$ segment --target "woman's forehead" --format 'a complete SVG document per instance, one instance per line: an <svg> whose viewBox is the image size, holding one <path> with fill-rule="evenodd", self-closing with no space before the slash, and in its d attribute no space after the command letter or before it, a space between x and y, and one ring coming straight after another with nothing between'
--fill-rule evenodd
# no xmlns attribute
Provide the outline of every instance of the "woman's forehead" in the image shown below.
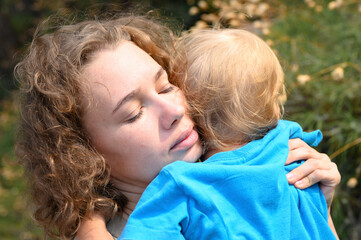
<svg viewBox="0 0 361 240"><path fill-rule="evenodd" d="M90 81L102 81L111 79L115 77L122 78L130 78L142 74L158 70L159 64L143 50L131 42L125 41L118 45L117 47L104 49L96 53L94 57L92 62L87 65L83 70L83 72L87 77ZM157 70L153 69L157 68Z"/></svg>
<svg viewBox="0 0 361 240"><path fill-rule="evenodd" d="M152 83L159 74L164 72L159 64L144 51L134 44L130 42L124 42L115 48L108 48L100 51L94 55L93 61L91 62L83 69L82 74L87 90L84 97L90 97L97 100L97 102L104 102L104 104L111 104L113 105L128 94L135 91L145 84Z"/></svg>

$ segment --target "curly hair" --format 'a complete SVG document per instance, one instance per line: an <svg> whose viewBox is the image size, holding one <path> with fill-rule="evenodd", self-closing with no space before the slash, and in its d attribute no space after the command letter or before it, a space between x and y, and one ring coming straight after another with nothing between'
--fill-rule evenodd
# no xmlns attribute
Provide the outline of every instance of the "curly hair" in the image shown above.
<svg viewBox="0 0 361 240"><path fill-rule="evenodd" d="M88 20L73 24L60 26L52 30L43 23L37 30L27 53L14 70L16 76L21 86L20 92L21 96L19 138L17 145L17 156L25 168L25 175L28 179L30 194L35 206L34 219L44 227L45 236L67 239L73 239L79 227L81 219L87 218L92 211L101 211L107 214L122 210L127 203L127 198L110 183L110 169L105 160L92 145L90 139L81 123L82 111L81 98L82 94L80 73L83 67L91 61L91 55L108 46L113 46L123 41L132 41L150 55L172 76L173 66L172 55L174 51L172 31L167 27L146 16L129 15L106 20Z"/></svg>

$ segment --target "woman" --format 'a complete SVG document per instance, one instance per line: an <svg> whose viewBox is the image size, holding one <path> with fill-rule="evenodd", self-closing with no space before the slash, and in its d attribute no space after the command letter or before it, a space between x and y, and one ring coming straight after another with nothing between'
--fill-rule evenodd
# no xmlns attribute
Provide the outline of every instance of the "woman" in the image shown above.
<svg viewBox="0 0 361 240"><path fill-rule="evenodd" d="M25 165L36 209L34 215L37 221L44 226L46 234L64 239L73 238L77 232L81 221L89 218L94 211L99 211L108 216L118 211L122 219L120 225L125 223L147 185L155 177L162 167L177 160L194 162L201 156L202 148L191 119L186 113L186 104L182 92L169 82L178 71L172 61L176 56L172 43L172 33L166 28L143 17L128 16L111 20L84 21L74 25L65 25L57 29L54 33L36 34L28 54L16 68L16 74L22 85L21 121L20 128L22 140L19 144L18 155ZM291 184L303 179L305 184L301 187L307 187L319 181L326 186L326 199L332 200L334 190L340 179L337 169L326 157L298 141L290 142L290 160L311 159L292 172Z"/></svg>

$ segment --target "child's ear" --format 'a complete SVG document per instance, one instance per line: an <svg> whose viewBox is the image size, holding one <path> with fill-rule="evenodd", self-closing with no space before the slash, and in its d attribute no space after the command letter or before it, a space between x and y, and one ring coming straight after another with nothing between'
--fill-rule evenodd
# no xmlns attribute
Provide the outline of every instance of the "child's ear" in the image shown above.
<svg viewBox="0 0 361 240"><path fill-rule="evenodd" d="M284 105L287 99L287 97L286 92L285 94L284 92L280 94L278 98L279 103L282 107Z"/></svg>

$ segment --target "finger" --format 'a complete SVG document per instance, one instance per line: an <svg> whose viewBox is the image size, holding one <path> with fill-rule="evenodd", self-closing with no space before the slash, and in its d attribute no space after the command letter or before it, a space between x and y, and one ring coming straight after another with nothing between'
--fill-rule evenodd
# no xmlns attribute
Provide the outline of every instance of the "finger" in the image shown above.
<svg viewBox="0 0 361 240"><path fill-rule="evenodd" d="M334 190L335 187L340 183L341 177L337 169L337 167L332 167L331 169L323 170L317 169L305 177L295 182L295 187L302 189L308 188L316 183L320 182L320 187L325 189L330 188Z"/></svg>
<svg viewBox="0 0 361 240"><path fill-rule="evenodd" d="M315 159L319 159L331 162L331 159L326 154L322 153L320 153L313 148L308 145L301 140L299 139L294 139L298 141L289 142L290 146L289 145L290 150L285 165L289 164L293 162L301 160L305 160L313 158Z"/></svg>
<svg viewBox="0 0 361 240"><path fill-rule="evenodd" d="M311 173L307 176L295 182L294 185L296 188L303 189L307 188L311 186L320 181L320 179L323 179L328 176L326 175L329 173L328 170L320 170L318 169Z"/></svg>
<svg viewBox="0 0 361 240"><path fill-rule="evenodd" d="M294 138L296 139L290 139L289 142L289 149L292 150L300 147L307 146L309 146L306 143L299 138Z"/></svg>
<svg viewBox="0 0 361 240"><path fill-rule="evenodd" d="M321 158L321 154L311 147L307 145L308 146L302 146L295 148L289 152L286 162L286 165L293 162L297 161L302 160L313 158Z"/></svg>
<svg viewBox="0 0 361 240"><path fill-rule="evenodd" d="M289 184L293 184L297 182L311 174L313 172L317 170L329 170L333 167L332 166L329 161L325 161L321 159L309 159L309 160L305 162L298 167L294 169L286 175L288 180Z"/></svg>

